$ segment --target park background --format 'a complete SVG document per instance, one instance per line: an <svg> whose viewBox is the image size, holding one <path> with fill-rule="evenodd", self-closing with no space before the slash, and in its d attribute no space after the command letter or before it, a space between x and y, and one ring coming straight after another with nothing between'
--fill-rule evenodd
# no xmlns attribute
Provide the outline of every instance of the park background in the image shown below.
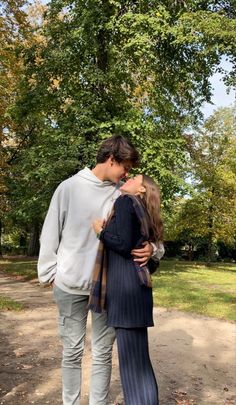
<svg viewBox="0 0 236 405"><path fill-rule="evenodd" d="M1 103L0 107L1 155L0 205L1 267L12 274L23 274L28 278L36 277L36 258L38 254L40 232L51 197L58 184L85 166L92 167L95 163L96 151L101 141L114 134L122 134L134 143L142 156L141 167L137 170L153 176L160 185L162 196L162 213L165 226L165 255L158 274L154 276L155 302L159 305L193 311L231 320L235 318L236 205L236 109L234 102L236 58L236 1L177 1L53 0L48 3L37 1L29 3L23 0L3 0L1 7L0 53L1 57L0 88ZM219 96L215 105L210 105L215 96Z"/></svg>
<svg viewBox="0 0 236 405"><path fill-rule="evenodd" d="M235 98L236 78L236 0L55 0L47 1L2 0L0 7L0 131L1 143L0 176L0 382L0 403L8 405L30 405L61 404L61 351L56 322L57 313L51 288L38 284L36 267L41 227L52 195L58 184L85 166L93 167L96 151L101 141L114 134L122 134L131 140L140 151L142 158L140 170L153 176L160 184L162 195L162 211L165 227L165 255L153 279L154 311L155 327L149 330L150 354L159 385L161 405L236 405L235 378L236 263L236 114ZM81 405L88 405L89 379L89 366L91 362L90 329L89 323L84 361ZM122 403L117 354L114 349L110 404Z"/></svg>

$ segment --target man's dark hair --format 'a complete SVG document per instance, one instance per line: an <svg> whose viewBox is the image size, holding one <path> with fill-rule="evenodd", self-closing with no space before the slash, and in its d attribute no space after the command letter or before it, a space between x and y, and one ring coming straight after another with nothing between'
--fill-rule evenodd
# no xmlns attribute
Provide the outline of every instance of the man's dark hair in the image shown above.
<svg viewBox="0 0 236 405"><path fill-rule="evenodd" d="M121 135L115 135L103 141L98 151L97 156L97 163L102 163L106 162L111 155L118 164L125 161L130 161L133 167L138 166L139 162L139 154L135 147L132 145L133 144Z"/></svg>

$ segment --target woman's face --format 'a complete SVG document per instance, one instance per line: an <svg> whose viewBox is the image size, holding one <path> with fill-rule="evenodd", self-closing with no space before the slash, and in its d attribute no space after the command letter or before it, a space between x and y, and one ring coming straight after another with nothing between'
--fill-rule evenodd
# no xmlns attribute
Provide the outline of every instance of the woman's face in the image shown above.
<svg viewBox="0 0 236 405"><path fill-rule="evenodd" d="M134 195L138 195L146 191L145 190L145 189L143 185L142 186L143 177L141 174L129 179L120 187L120 191L126 193Z"/></svg>

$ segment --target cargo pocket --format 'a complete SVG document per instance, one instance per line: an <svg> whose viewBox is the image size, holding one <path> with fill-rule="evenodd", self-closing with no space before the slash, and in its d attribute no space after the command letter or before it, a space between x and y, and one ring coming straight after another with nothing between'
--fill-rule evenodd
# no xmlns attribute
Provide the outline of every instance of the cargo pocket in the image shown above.
<svg viewBox="0 0 236 405"><path fill-rule="evenodd" d="M71 316L72 308L72 301L73 297L72 295L65 292L59 288L55 285L54 286L53 290L54 296L54 298L57 305L59 311L60 317L67 316Z"/></svg>
<svg viewBox="0 0 236 405"><path fill-rule="evenodd" d="M82 346L83 344L85 336L86 328L86 323L84 324L79 321L63 316L59 316L58 320L59 330L59 334L63 342L64 346L65 347L69 349L70 348L78 348Z"/></svg>

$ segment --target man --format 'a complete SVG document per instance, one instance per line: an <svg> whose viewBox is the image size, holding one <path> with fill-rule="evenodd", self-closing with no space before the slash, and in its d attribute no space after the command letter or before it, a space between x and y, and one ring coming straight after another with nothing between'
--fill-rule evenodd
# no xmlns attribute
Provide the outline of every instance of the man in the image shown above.
<svg viewBox="0 0 236 405"><path fill-rule="evenodd" d="M41 245L38 264L39 281L53 283L54 294L59 312L59 330L63 345L62 373L63 389L63 405L78 405L80 401L81 379L81 362L83 353L88 311L87 307L93 269L99 242L92 228L92 221L97 218L107 218L116 198L120 195L119 188L121 179L125 178L132 167L137 165L139 158L138 153L131 143L121 136L113 136L102 143L97 155L97 163L93 170L85 168L59 185L54 194L43 227L41 237ZM92 366L89 405L106 405L107 401L111 374L112 348L115 336L113 328L106 327L106 314L92 313ZM147 243L144 248L134 252L136 257L140 257L140 262L145 263L151 256L154 247Z"/></svg>

